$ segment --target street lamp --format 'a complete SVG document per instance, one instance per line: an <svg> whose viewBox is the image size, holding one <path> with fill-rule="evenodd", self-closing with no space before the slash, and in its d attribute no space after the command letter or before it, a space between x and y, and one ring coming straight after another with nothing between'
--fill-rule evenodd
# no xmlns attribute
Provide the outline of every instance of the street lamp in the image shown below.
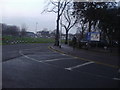
<svg viewBox="0 0 120 90"><path fill-rule="evenodd" d="M38 22L36 22L36 31L35 31L37 35L37 28Z"/></svg>

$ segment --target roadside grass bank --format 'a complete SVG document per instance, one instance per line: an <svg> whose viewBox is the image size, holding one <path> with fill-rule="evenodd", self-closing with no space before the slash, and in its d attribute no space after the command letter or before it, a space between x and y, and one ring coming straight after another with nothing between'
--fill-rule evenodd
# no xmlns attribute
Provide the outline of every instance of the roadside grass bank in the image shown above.
<svg viewBox="0 0 120 90"><path fill-rule="evenodd" d="M54 43L54 38L38 38L26 37L22 37L8 36L3 36L1 40L2 40L2 44L1 42L0 44L5 45L13 44L26 43Z"/></svg>

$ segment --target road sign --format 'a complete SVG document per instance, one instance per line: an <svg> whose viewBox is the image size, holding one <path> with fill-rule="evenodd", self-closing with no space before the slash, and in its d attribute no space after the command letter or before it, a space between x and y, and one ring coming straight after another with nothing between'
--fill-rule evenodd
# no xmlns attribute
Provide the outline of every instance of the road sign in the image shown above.
<svg viewBox="0 0 120 90"><path fill-rule="evenodd" d="M92 41L100 41L100 33L98 32L89 32L87 35L87 40Z"/></svg>

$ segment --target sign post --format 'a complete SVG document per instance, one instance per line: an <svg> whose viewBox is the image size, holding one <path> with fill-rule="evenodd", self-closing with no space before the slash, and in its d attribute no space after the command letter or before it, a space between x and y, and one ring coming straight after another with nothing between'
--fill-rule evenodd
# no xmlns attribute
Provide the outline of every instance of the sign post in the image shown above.
<svg viewBox="0 0 120 90"><path fill-rule="evenodd" d="M87 40L90 41L100 41L100 33L98 32L89 32L87 35Z"/></svg>
<svg viewBox="0 0 120 90"><path fill-rule="evenodd" d="M87 37L88 43L88 45L90 41L97 41L96 44L96 48L98 46L97 43L98 42L100 41L100 32L88 32Z"/></svg>

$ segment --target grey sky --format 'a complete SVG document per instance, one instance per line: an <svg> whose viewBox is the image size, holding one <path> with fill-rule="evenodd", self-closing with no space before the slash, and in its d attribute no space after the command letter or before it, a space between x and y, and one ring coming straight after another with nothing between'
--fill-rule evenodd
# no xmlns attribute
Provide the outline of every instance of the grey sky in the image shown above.
<svg viewBox="0 0 120 90"><path fill-rule="evenodd" d="M2 17L0 21L3 23L10 24L10 25L14 25L21 26L22 24L26 24L27 28L28 26L28 31L35 31L36 27L36 22L38 22L38 30L40 30L44 28L48 28L50 30L54 30L56 25L55 26L56 22L55 24L56 16L56 14L52 13L47 13L41 14L42 10L43 11L45 4L45 0L0 0L1 6L0 4L2 11L2 13L0 13L0 17Z"/></svg>

